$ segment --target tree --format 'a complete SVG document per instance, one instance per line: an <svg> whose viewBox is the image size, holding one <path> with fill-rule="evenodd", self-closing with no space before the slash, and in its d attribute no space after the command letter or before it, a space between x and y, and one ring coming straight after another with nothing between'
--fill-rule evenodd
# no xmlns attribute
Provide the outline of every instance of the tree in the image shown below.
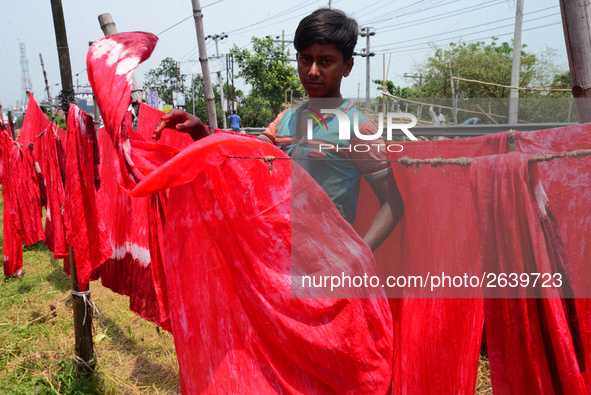
<svg viewBox="0 0 591 395"><path fill-rule="evenodd" d="M483 42L469 43L451 43L448 47L442 48L433 47L431 53L424 62L415 67L414 73L422 75L423 85L414 84L409 95L418 98L431 98L427 102L431 104L449 107L453 106L450 82L450 66L453 77L491 83L495 85L453 79L458 97L458 105L461 109L479 112L485 111L499 123L507 121L509 100L497 100L509 98L511 81L513 49L511 44L507 42L499 43L494 37L492 43L487 44ZM519 120L530 122L555 122L567 118L569 111L569 101L557 101L556 98L565 97L562 93L557 94L546 91L521 90L519 94ZM554 77L561 71L554 61L556 56L553 50L547 49L539 53L531 53L522 48L519 87L541 87L550 86L554 81ZM476 114L459 111L458 123ZM446 117L453 119L452 110L444 109ZM543 98L552 100L538 100Z"/></svg>
<svg viewBox="0 0 591 395"><path fill-rule="evenodd" d="M434 48L432 53L425 62L417 66L415 72L423 75L425 81L421 87L415 84L413 88L416 97L451 97L450 76L450 65L454 76L458 76L458 70L461 78L481 81L510 86L513 51L512 45L508 42L498 43L494 37L492 43L487 45L483 42L469 43L452 43L446 48ZM531 87L549 84L556 68L552 62L550 53L542 54L535 54L522 50L521 55L520 80L519 87ZM508 98L511 89L472 82L460 81L458 90L464 98ZM532 95L525 92L522 97Z"/></svg>
<svg viewBox="0 0 591 395"><path fill-rule="evenodd" d="M151 69L145 74L146 80L144 83L144 90L149 91L158 91L158 95L160 100L169 105L173 105L173 99L172 92L178 88L178 77L177 63L174 59L167 57L161 61L160 66L155 69Z"/></svg>
<svg viewBox="0 0 591 395"><path fill-rule="evenodd" d="M289 64L289 51L286 47L275 45L272 38L252 38L253 51L239 49L236 45L232 48L231 52L238 64L239 68L238 77L242 78L252 87L250 103L262 104L264 102L258 99L263 99L269 103L272 114L276 115L281 111L286 91L293 91L294 97L301 97L304 92L295 68Z"/></svg>

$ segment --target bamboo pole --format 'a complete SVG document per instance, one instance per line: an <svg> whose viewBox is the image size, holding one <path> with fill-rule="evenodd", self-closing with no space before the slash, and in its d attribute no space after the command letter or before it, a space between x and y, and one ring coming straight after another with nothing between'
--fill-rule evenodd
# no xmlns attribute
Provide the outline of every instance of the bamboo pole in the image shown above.
<svg viewBox="0 0 591 395"><path fill-rule="evenodd" d="M586 0L559 0L560 5L571 79L573 98L574 96L580 123L591 122L591 34L590 30L591 16L591 4Z"/></svg>
<svg viewBox="0 0 591 395"><path fill-rule="evenodd" d="M215 104L215 99L212 86L204 34L203 21L203 16L199 0L192 0L193 13L194 17L197 40L199 51L199 58L201 65L207 105L209 124L210 127L217 128L217 118Z"/></svg>

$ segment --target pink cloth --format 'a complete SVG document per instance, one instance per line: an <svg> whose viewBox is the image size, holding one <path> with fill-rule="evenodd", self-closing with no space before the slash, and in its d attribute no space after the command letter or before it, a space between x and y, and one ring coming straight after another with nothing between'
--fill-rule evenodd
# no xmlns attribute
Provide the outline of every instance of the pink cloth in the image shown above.
<svg viewBox="0 0 591 395"><path fill-rule="evenodd" d="M589 262L591 262L591 156L574 159L561 159L539 163L539 177L547 194L552 210L560 227L560 231L563 236L568 262L572 271L577 298L576 305L582 332L585 352L585 370L584 375L588 394L591 394L591 301L589 293L591 286L591 278L589 274ZM582 149L591 149L591 123L566 127L532 132L515 132L515 151L532 154L555 154Z"/></svg>
<svg viewBox="0 0 591 395"><path fill-rule="evenodd" d="M559 291L554 288L539 288L539 299L500 299L505 295L510 298L531 296L531 292L522 287L512 288L485 289L485 316L489 360L494 393L503 394L586 394L585 384L577 360L569 323ZM528 164L529 155L511 153L509 154L475 158L471 167L471 180L480 233L480 249L483 271L501 273L557 273L552 261L557 247L547 237L552 224L539 222L549 216L544 193L539 183L536 163Z"/></svg>
<svg viewBox="0 0 591 395"><path fill-rule="evenodd" d="M385 275L414 275L432 273L470 270L480 271L476 217L471 198L468 168L455 166L438 167L422 166L417 170L392 163L396 180L404 201L405 211L400 224L374 255L379 269ZM461 294L453 295L454 299L421 299L421 291L416 288L388 288L394 324L394 355L393 370L394 394L474 393L483 320L482 299L459 299ZM395 160L405 156L418 159L472 157L501 153L507 150L506 133L469 139L403 143L404 149L401 153L390 153L388 158ZM354 226L360 235L364 235L380 205L368 184L362 180L357 216Z"/></svg>

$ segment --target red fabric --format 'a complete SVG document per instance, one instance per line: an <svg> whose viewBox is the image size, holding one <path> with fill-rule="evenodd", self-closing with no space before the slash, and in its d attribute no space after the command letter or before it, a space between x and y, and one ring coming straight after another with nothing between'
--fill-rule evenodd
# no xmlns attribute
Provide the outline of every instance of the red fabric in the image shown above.
<svg viewBox="0 0 591 395"><path fill-rule="evenodd" d="M492 288L484 293L492 299L485 299L485 320L491 377L495 393L506 394L522 393L535 394L586 394L585 385L578 365L567 318L558 290L554 288L542 288L540 294L543 299L498 299L504 295L510 297L530 295L525 288L497 288L491 296ZM471 168L471 180L480 233L480 248L483 270L487 272L522 273L555 273L552 266L553 245L549 244L540 220L548 216L546 203L538 185L536 164L528 165L529 154L509 153L511 154L474 158Z"/></svg>
<svg viewBox="0 0 591 395"><path fill-rule="evenodd" d="M292 169L289 161L276 161L272 175L263 161L224 160L229 155L286 156L272 145L246 137L218 134L193 144L143 180L131 194L145 194L177 184L180 173L192 181L170 191L164 235L165 271L172 326L180 365L183 393L255 393L276 392L299 393L385 393L390 386L391 336L391 315L385 299L298 299L291 296L291 261L301 259L318 262L331 256L342 256L341 245L347 245L366 273L372 273L374 262L367 246L340 215L328 197L308 174L299 168ZM294 207L310 213L323 213L322 227L311 215L290 215ZM292 244L291 227L297 231L307 228L310 238L296 238L298 244ZM299 178L298 191L291 191L291 172ZM292 194L308 205L292 205ZM304 222L292 224L290 218L297 218ZM305 262L294 262L294 266L303 267ZM189 169L184 163L193 163Z"/></svg>
<svg viewBox="0 0 591 395"><path fill-rule="evenodd" d="M137 66L151 55L158 38L150 33L141 33L123 33L110 35L94 42L89 49L87 57L87 69L89 81L93 89L97 104L100 109L107 133L117 143L124 117L131 102L131 81L133 73Z"/></svg>
<svg viewBox="0 0 591 395"><path fill-rule="evenodd" d="M46 133L35 142L36 149L39 149L40 164L46 189L48 195L46 211L45 234L45 242L51 252L52 250L54 259L60 259L68 256L68 246L65 239L65 225L62 211L64 203L64 184L63 186L58 160L56 134L58 128L51 124Z"/></svg>
<svg viewBox="0 0 591 395"><path fill-rule="evenodd" d="M100 208L110 237L113 254L98 270L103 285L120 294L130 296L130 310L134 312L143 318L169 329L168 317L157 295L152 277L152 268L151 249L149 243L149 226L150 222L149 213L150 197L131 198L121 188L118 181L120 164L111 140L103 128L98 131L98 137L101 160L101 187L97 194L97 204ZM128 219L123 222L121 218Z"/></svg>
<svg viewBox="0 0 591 395"><path fill-rule="evenodd" d="M17 180L18 174L16 165L20 159L20 151L17 143L12 140L6 133L2 132L0 136L2 144L2 160L4 172L2 192L3 200L3 268L5 276L10 276L19 272L23 268L22 249L22 235L21 226L18 208L17 191L17 184L12 180Z"/></svg>
<svg viewBox="0 0 591 395"><path fill-rule="evenodd" d="M45 237L42 225L42 213L40 193L36 170L35 169L33 155L29 145L22 147L20 161L17 162L18 171L17 178L14 179L16 186L17 199L23 239L26 245L32 244L44 239Z"/></svg>
<svg viewBox="0 0 591 395"><path fill-rule="evenodd" d="M572 272L575 285L575 291L579 298L575 301L581 327L585 352L585 368L584 376L588 394L591 394L591 299L588 299L591 282L589 274L589 262L591 262L591 157L582 157L578 159L562 159L539 163L540 178L563 236L568 262ZM515 151L533 154L555 154L582 149L591 149L591 123L560 128L530 132L515 132Z"/></svg>
<svg viewBox="0 0 591 395"><path fill-rule="evenodd" d="M95 173L95 162L96 134L91 116L83 112L76 105L71 105L68 118L67 158L65 198L65 217L67 233L67 243L73 247L74 257L80 289L85 291L92 272L112 254L109 237L102 218L96 206L96 193L95 188L97 177Z"/></svg>
<svg viewBox="0 0 591 395"><path fill-rule="evenodd" d="M277 163L272 177L264 162L224 161L227 154L284 155L276 148L255 139L224 134L212 136L190 146L180 153L168 147L146 141L117 118L119 111L101 111L112 130L122 125L120 135L112 134L121 165L123 185L134 196L147 195L176 186L166 203L163 195L151 204L163 230L163 239L157 225L152 234L164 247L163 268L156 273L166 275L165 299L170 305L171 322L180 365L182 390L187 393L253 393L276 392L303 393L384 393L389 388L391 376L391 316L385 299L294 299L290 293L290 253L294 248L297 257L308 256L316 250L319 258L339 254L341 242L346 243L363 258L357 264L372 272L373 262L369 249L338 213L328 198L311 178L301 170L302 186L310 212L323 214L331 234L311 216L298 216L306 222L295 225L310 229L311 237L301 244L291 245L291 201L290 162ZM125 76L127 62L107 64L105 57L95 53L90 47L88 74L96 73L98 64L101 76L110 76L107 67ZM137 33L113 39L118 43L144 43ZM110 89L117 89L107 77L101 82ZM339 243L323 246L325 241L334 239L337 232ZM166 221L159 213L166 205ZM120 52L135 54L124 47ZM100 41L92 46L100 49Z"/></svg>
<svg viewBox="0 0 591 395"><path fill-rule="evenodd" d="M52 123L38 105L33 96L34 95L30 95L28 101L27 109L24 117L20 135L18 140L20 144L25 145L35 140L35 138L45 130Z"/></svg>
<svg viewBox="0 0 591 395"><path fill-rule="evenodd" d="M405 205L404 216L392 234L374 254L378 267L386 275L414 275L456 270L479 269L478 235L476 230L476 218L471 199L468 168L448 165L444 169L421 166L417 171L394 163L392 167ZM415 288L406 288L403 294L399 288L388 289L394 324L394 357L393 368L394 394L474 393L483 320L482 301L478 299L420 299L420 291ZM471 157L506 152L506 133L483 137L454 140L403 143L404 149L401 153L389 153L389 159L396 160L403 156L420 159L440 157L447 158ZM380 205L368 184L362 180L357 214L354 226L360 235L364 235Z"/></svg>

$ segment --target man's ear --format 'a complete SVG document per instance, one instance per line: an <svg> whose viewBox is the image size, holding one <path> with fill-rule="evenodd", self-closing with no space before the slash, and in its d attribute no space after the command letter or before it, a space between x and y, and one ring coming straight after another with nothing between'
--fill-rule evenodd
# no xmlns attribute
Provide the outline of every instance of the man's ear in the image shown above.
<svg viewBox="0 0 591 395"><path fill-rule="evenodd" d="M352 56L350 59L349 59L345 62L343 75L344 77L348 77L352 69L354 64L354 60Z"/></svg>

